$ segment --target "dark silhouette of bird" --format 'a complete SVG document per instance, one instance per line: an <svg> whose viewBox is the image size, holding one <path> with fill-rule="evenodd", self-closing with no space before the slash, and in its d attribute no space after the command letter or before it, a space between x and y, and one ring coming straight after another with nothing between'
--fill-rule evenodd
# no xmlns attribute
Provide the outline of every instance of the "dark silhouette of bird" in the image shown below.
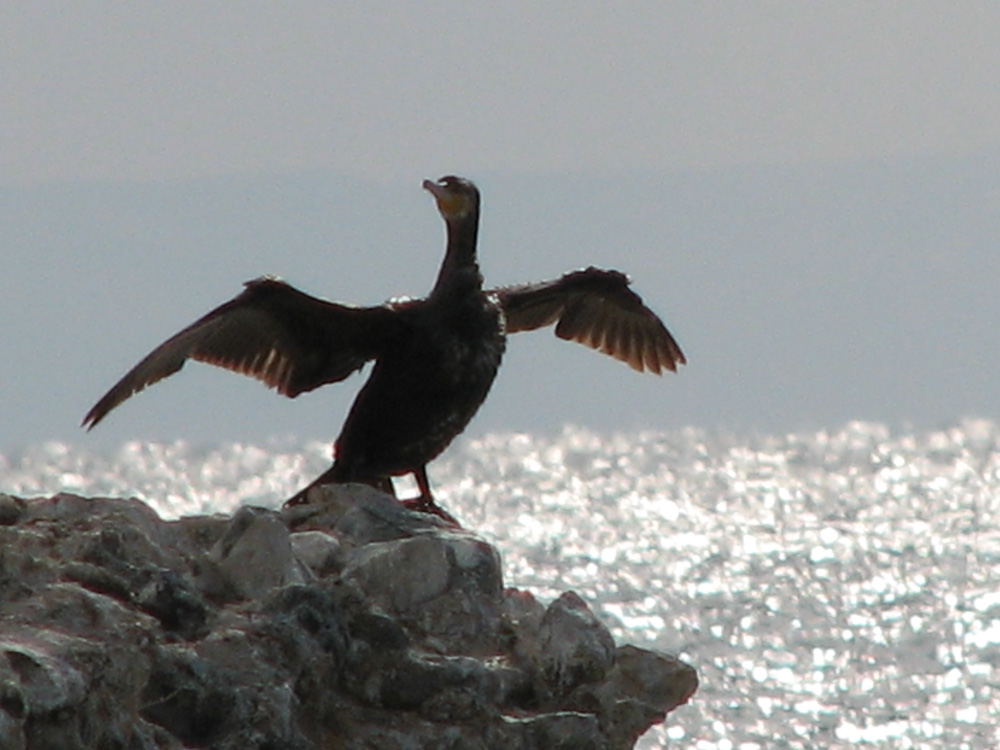
<svg viewBox="0 0 1000 750"><path fill-rule="evenodd" d="M621 272L590 267L547 282L485 290L476 255L480 194L471 182L451 175L423 185L434 197L447 228L447 250L435 283L427 298L360 307L328 302L303 293L276 278L264 277L246 283L244 291L162 343L115 384L86 415L82 424L90 429L133 394L181 369L189 358L255 377L289 398L327 384L341 381L373 360L370 376L355 398L335 445L333 466L290 499L287 504L305 503L310 488L331 483L362 482L393 493L391 477L413 473L421 495L404 504L455 521L434 502L425 467L461 433L484 401L495 378L509 334L554 324L557 337L578 342L624 361L637 371L675 370L686 358L665 325L642 301Z"/></svg>

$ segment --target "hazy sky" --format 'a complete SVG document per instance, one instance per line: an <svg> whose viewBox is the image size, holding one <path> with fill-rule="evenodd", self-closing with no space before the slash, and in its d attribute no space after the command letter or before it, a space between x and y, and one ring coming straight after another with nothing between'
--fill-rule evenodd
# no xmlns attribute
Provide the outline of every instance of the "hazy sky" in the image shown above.
<svg viewBox="0 0 1000 750"><path fill-rule="evenodd" d="M971 416L1000 417L996 346L1000 136L1000 5L908 1L879 3L695 2L507 4L483 8L466 2L238 4L7 3L0 11L0 249L7 268L0 281L0 447L49 437L82 440L260 435L270 429L332 438L360 379L338 394L292 408L252 383L189 372L126 405L91 437L77 432L78 420L96 398L155 344L238 291L241 281L271 271L315 294L361 303L428 289L441 253L441 225L419 181L453 171L476 178L484 192L483 266L495 284L534 280L590 263L626 269L692 357L680 377L645 378L538 334L515 345L478 428L534 429L574 420L606 428L689 424L780 429L858 418L927 421ZM234 393L232 405L205 413Z"/></svg>
<svg viewBox="0 0 1000 750"><path fill-rule="evenodd" d="M995 77L1000 67L1000 7L985 3L893 2L658 2L589 4L573 2L478 4L432 1L419 3L176 3L108 5L100 2L7 3L0 13L0 50L3 139L0 174L15 184L57 180L138 180L321 169L399 181L448 168L545 172L778 164L965 153L996 145L1000 113Z"/></svg>

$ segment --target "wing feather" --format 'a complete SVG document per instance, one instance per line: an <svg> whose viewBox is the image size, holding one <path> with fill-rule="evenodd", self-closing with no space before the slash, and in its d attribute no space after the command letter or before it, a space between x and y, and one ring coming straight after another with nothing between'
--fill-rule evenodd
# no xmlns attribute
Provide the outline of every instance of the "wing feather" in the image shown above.
<svg viewBox="0 0 1000 750"><path fill-rule="evenodd" d="M180 370L189 358L256 378L285 396L293 397L322 385L342 380L374 358L397 332L398 316L390 306L361 308L332 303L310 296L276 279L262 278L247 283L241 294L213 310L157 347L116 383L85 416L82 424L91 430L113 409L134 394Z"/></svg>
<svg viewBox="0 0 1000 750"><path fill-rule="evenodd" d="M660 374L664 369L676 371L678 365L687 362L678 344L659 318L630 287L628 279L619 272L590 267L548 282L501 288L493 291L505 312L507 331L511 333L535 329L554 324L557 337L577 342L621 360L640 372L648 370Z"/></svg>

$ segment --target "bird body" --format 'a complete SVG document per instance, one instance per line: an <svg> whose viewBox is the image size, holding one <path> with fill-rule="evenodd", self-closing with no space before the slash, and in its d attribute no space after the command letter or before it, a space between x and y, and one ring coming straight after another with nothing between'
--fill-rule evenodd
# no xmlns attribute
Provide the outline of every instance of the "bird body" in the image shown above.
<svg viewBox="0 0 1000 750"><path fill-rule="evenodd" d="M358 393L336 442L334 465L288 501L292 504L307 501L310 488L327 483L362 482L392 491L391 477L413 473L421 495L409 505L453 519L434 503L425 467L461 433L484 401L497 374L509 334L555 324L557 337L580 342L624 361L639 371L675 370L685 357L658 317L644 305L623 274L590 267L548 282L485 290L476 255L480 197L473 183L450 175L423 186L434 195L447 228L447 250L433 289L425 299L390 302L375 307L356 307L317 299L271 277L247 282L244 292L168 339L130 370L88 413L82 423L90 429L131 395L180 369L191 358L252 376L289 397L344 379L370 361L375 361L367 381Z"/></svg>
<svg viewBox="0 0 1000 750"><path fill-rule="evenodd" d="M400 318L399 335L385 347L350 410L336 444L336 461L329 478L335 481L355 481L414 472L439 455L468 424L488 394L497 373L505 347L503 315L496 300L480 290L476 293L470 291L459 298L430 296L427 300L405 303L395 308Z"/></svg>

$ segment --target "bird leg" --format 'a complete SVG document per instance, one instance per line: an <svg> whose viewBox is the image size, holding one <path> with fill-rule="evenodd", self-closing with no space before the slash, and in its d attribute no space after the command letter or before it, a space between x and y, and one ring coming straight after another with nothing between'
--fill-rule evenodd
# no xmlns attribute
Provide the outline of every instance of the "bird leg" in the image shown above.
<svg viewBox="0 0 1000 750"><path fill-rule="evenodd" d="M413 473L422 497L427 499L429 503L434 504L432 493L430 489L429 479L427 475L426 465L421 465Z"/></svg>
<svg viewBox="0 0 1000 750"><path fill-rule="evenodd" d="M284 507L290 507L307 503L309 491L316 486L344 483L349 481L367 484L385 493L398 500L391 478L387 476L368 478L346 478L337 470L335 464L284 503ZM417 497L399 501L407 509L435 515L456 528L462 527L454 517L435 502L431 491L425 465L412 471L421 494Z"/></svg>
<svg viewBox="0 0 1000 750"><path fill-rule="evenodd" d="M457 528L462 527L451 514L436 503L431 492L425 464L412 471L421 494L417 497L401 501L402 505L411 510L432 514L441 518L449 524Z"/></svg>

